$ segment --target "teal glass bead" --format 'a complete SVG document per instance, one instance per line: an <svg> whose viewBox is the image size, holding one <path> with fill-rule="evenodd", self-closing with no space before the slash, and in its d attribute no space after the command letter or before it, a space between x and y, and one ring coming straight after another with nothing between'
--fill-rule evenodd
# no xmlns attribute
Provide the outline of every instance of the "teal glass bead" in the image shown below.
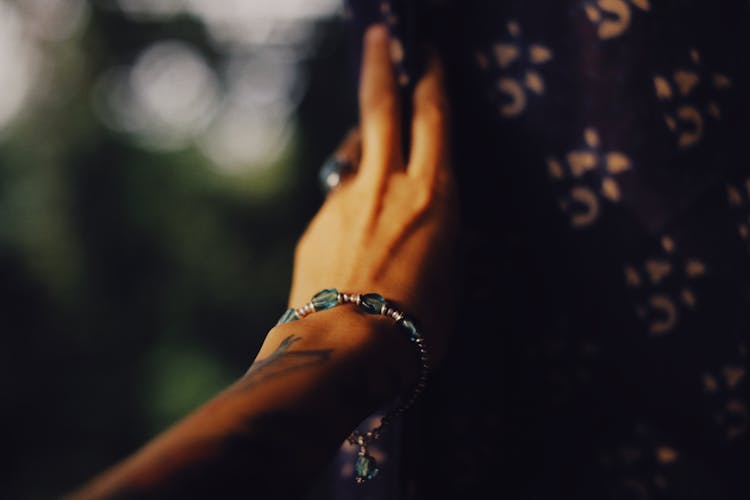
<svg viewBox="0 0 750 500"><path fill-rule="evenodd" d="M295 321L299 319L295 309L291 308L285 311L285 312L278 321L277 324L278 325Z"/></svg>
<svg viewBox="0 0 750 500"><path fill-rule="evenodd" d="M380 295L373 293L368 293L370 294L365 294L360 297L360 303L359 305L360 309L369 314L381 314L383 307L386 303L386 299Z"/></svg>
<svg viewBox="0 0 750 500"><path fill-rule="evenodd" d="M418 340L421 336L414 322L407 318L405 318L400 321L400 325L407 331L410 341L414 342Z"/></svg>
<svg viewBox="0 0 750 500"><path fill-rule="evenodd" d="M359 455L355 464L355 478L358 483L360 483L373 478L378 474L379 470L375 459L367 453L363 455Z"/></svg>
<svg viewBox="0 0 750 500"><path fill-rule="evenodd" d="M335 289L324 289L313 296L311 301L316 311L326 310L338 305L338 291Z"/></svg>

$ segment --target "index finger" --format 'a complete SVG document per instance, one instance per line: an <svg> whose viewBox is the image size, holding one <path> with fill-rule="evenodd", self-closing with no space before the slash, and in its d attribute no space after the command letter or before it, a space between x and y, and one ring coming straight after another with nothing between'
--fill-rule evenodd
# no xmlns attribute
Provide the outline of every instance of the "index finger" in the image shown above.
<svg viewBox="0 0 750 500"><path fill-rule="evenodd" d="M400 115L398 94L389 51L390 38L386 26L376 25L368 29L365 39L359 97L360 115L360 126L362 137L362 155L361 174L374 180L374 185L383 180L389 171L402 168L403 160L401 148Z"/></svg>

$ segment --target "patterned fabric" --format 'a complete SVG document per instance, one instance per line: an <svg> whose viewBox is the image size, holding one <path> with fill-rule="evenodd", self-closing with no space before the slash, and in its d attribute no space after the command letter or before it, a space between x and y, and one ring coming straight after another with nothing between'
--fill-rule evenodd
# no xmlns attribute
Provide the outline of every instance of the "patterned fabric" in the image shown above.
<svg viewBox="0 0 750 500"><path fill-rule="evenodd" d="M389 452L399 460L398 474L391 472L403 499L501 497L529 499L750 499L749 369L750 320L750 3L745 0L714 2L682 0L521 0L391 1L351 0L346 9L356 55L362 31L372 22L386 22L393 32L392 57L405 97L418 75L424 42L437 48L446 62L453 111L455 164L461 188L466 228L463 265L468 280L451 356L430 384L426 395L404 423L404 441ZM394 498L384 475L382 484L350 489L347 477L340 480L338 498Z"/></svg>

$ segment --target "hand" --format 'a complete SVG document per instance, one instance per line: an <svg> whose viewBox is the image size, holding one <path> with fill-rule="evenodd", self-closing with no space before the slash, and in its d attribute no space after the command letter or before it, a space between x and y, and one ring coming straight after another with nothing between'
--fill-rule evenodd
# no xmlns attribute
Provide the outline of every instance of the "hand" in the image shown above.
<svg viewBox="0 0 750 500"><path fill-rule="evenodd" d="M301 238L296 249L290 303L290 307L298 307L309 301L311 295L324 288L336 288L343 292L361 293L376 292L391 300L421 323L434 362L444 356L453 318L454 289L454 252L458 223L456 193L449 157L448 106L444 89L442 64L434 54L430 59L425 73L417 83L413 96L413 119L411 125L411 149L406 163L401 146L401 123L399 98L389 56L389 35L382 25L368 29L365 39L359 96L361 145L362 149L361 161L356 174L347 178L331 192Z"/></svg>

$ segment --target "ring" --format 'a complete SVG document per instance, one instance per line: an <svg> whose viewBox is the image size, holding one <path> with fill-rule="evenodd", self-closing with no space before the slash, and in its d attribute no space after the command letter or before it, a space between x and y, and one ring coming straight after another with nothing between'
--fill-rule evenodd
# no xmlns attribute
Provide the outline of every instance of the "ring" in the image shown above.
<svg viewBox="0 0 750 500"><path fill-rule="evenodd" d="M354 171L353 163L337 155L333 155L329 159L325 161L319 171L318 177L321 188L326 194L337 187L341 182L345 175Z"/></svg>

